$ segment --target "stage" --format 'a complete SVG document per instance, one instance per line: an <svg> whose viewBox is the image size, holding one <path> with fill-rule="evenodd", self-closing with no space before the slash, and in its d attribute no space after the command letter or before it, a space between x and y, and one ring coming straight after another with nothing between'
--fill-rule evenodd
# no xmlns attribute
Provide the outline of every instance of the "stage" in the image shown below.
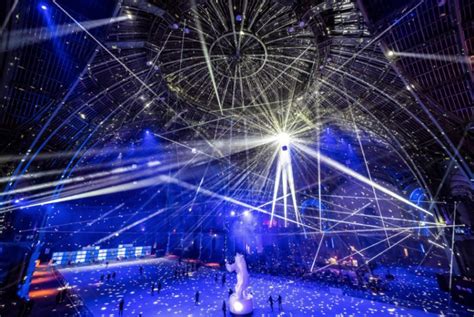
<svg viewBox="0 0 474 317"><path fill-rule="evenodd" d="M124 262L110 263L107 269L104 264L80 267L63 268L59 270L69 284L83 300L88 310L95 316L119 316L118 305L120 298L124 298L124 316L169 316L223 316L222 301L228 299L228 290L235 285L235 276L226 273L227 280L224 287L221 282L223 271L202 267L188 277L174 278L174 269L179 262L164 258L155 258ZM447 313L446 295L437 289L436 280L411 273L405 269L392 269L392 274L396 276L393 286L404 298L390 298L394 294L374 295L366 291L330 287L320 282L251 273L251 285L254 296L255 316L434 316ZM284 298L281 312L275 301L273 314L267 299L271 295L275 300L279 294ZM116 273L115 279L100 281L101 274ZM158 279L162 280L163 288L158 295L156 288ZM200 291L200 303L195 305L195 291ZM155 281L155 292L151 294L151 283ZM459 309L465 309L455 303L452 307ZM140 275L140 266L144 268ZM219 276L216 283L216 272Z"/></svg>

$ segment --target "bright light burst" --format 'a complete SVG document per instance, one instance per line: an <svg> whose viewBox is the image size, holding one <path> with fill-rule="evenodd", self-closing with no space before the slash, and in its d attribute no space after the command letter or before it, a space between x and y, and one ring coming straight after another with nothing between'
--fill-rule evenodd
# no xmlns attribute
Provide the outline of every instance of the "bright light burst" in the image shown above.
<svg viewBox="0 0 474 317"><path fill-rule="evenodd" d="M163 48L148 59L149 75L162 75L170 92L180 98L199 107L201 119L187 117L186 111L178 112L154 91L154 86L133 71L122 58L107 48L87 30L102 25L124 21L128 15L108 21L75 22L77 26L96 41L141 87L129 98L141 101L146 109L151 109L154 101L173 115L168 126L158 133L146 132L147 136L165 142L154 155L146 155L139 163L116 159L119 166L94 165L100 171L78 168L68 177L61 171L54 170L11 177L2 177L0 183L26 179L39 179L38 183L6 191L2 196L26 196L21 209L151 188L158 184L166 186L177 185L193 198L188 201L179 196L181 204L178 209L193 212L201 196L231 204L231 217L243 216L245 220L269 219L268 227L276 226L274 219L282 220L285 227L294 226L295 232L310 230L309 236L318 235L314 266L325 238L331 235L370 234L381 239L376 244L388 242L399 235L407 234L390 248L411 237L416 230L446 228L434 219L434 213L420 202L411 202L393 180L383 180L371 176L383 173L386 161L403 171L409 170L412 182L420 186L420 181L410 168L413 164L410 157L401 154L380 136L361 130L355 143L353 125L360 115L356 108L358 102L339 87L330 85L326 79L314 80L314 74L318 74L318 51L311 38L315 37L314 30L297 20L288 7L266 0L248 2L255 12L244 12L249 8L241 8L237 20L234 6L212 1L192 8L183 15L183 20L160 28L166 33L156 40ZM347 124L343 110L321 106L325 98L319 93L324 87L336 91L348 100L347 107L356 113ZM111 233L97 242L103 242L167 211L168 205ZM0 203L0 213L16 210L22 200L15 197ZM91 149L80 153L86 158L117 153ZM61 180L40 182L45 177L60 174ZM387 51L388 57L411 56L406 53ZM343 71L339 68L327 66L335 75ZM69 153L58 153L59 157L76 159ZM393 101L392 97L372 86L382 96ZM217 210L209 210L197 223L202 221ZM439 61L440 56L415 56ZM374 205L380 214L371 213ZM444 247L431 239L433 245ZM56 37L70 34L59 32ZM143 92L149 93L151 98L147 99ZM234 211L237 206L246 211ZM313 201L303 208L304 202ZM370 261L383 253L377 253Z"/></svg>
<svg viewBox="0 0 474 317"><path fill-rule="evenodd" d="M292 202L297 223L299 227L300 219L297 204L295 186L293 176L293 170L291 161L290 148L291 138L289 134L285 132L281 132L276 137L278 149L278 154L277 169L274 184L274 189L270 221L268 226L272 227L273 221L281 179L283 203L283 210L285 221L285 226L287 226L288 210L287 202L288 190L289 185Z"/></svg>

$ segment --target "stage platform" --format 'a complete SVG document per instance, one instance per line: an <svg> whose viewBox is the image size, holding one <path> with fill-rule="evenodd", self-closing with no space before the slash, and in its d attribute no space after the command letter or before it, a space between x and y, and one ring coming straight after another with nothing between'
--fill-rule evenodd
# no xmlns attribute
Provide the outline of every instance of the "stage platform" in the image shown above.
<svg viewBox="0 0 474 317"><path fill-rule="evenodd" d="M188 277L174 278L174 271L177 261L164 258L157 258L123 262L112 263L106 268L104 264L79 267L63 268L59 271L83 300L89 311L95 316L119 316L118 303L123 296L125 303L124 316L167 316L222 316L222 302L228 298L228 290L235 285L235 276L227 274L226 286L222 286L221 279L215 280L216 273L222 275L223 271L202 267ZM451 315L447 309L446 301L442 297L446 295L437 289L436 282L403 269L394 269L393 273L397 279L391 287L401 288L404 293L405 299L392 298L388 295L373 295L365 291L358 291L341 288L331 288L321 283L289 278L251 273L251 282L256 308L254 316L421 316ZM280 311L275 301L274 312L271 311L268 301L270 294L275 300L280 293L283 298L283 309ZM151 283L162 279L163 288L160 293L151 294ZM454 304L455 315L473 315L460 305ZM116 272L116 279L100 281L100 275ZM194 297L196 291L201 291L200 304L195 306ZM141 275L140 266L144 267Z"/></svg>

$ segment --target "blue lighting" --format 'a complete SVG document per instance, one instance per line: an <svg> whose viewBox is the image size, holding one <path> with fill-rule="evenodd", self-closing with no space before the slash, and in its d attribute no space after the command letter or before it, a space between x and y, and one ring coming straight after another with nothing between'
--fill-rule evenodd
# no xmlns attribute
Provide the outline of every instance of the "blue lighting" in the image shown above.
<svg viewBox="0 0 474 317"><path fill-rule="evenodd" d="M45 5L41 5L40 8L45 11L47 10L47 6Z"/></svg>
<svg viewBox="0 0 474 317"><path fill-rule="evenodd" d="M237 22L241 22L243 18L242 19L242 15L236 15L236 20Z"/></svg>

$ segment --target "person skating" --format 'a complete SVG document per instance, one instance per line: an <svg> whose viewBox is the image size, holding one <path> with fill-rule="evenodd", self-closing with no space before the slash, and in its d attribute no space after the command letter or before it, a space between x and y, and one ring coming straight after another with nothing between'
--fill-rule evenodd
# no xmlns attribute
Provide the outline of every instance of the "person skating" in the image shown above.
<svg viewBox="0 0 474 317"><path fill-rule="evenodd" d="M124 299L122 299L124 298L120 299L119 304L119 316L123 316L124 306Z"/></svg>
<svg viewBox="0 0 474 317"><path fill-rule="evenodd" d="M279 310L281 311L282 309L282 299L281 295L278 295L277 301Z"/></svg>
<svg viewBox="0 0 474 317"><path fill-rule="evenodd" d="M226 276L225 272L222 276L221 283L222 281L222 286L225 286L226 282Z"/></svg>
<svg viewBox="0 0 474 317"><path fill-rule="evenodd" d="M195 305L198 305L200 301L200 292L198 291L196 291L195 296Z"/></svg>
<svg viewBox="0 0 474 317"><path fill-rule="evenodd" d="M274 305L274 301L271 295L270 294L268 301L270 305L271 310L272 312L274 311L273 307Z"/></svg>
<svg viewBox="0 0 474 317"><path fill-rule="evenodd" d="M226 311L227 309L225 300L224 299L222 306L223 315L226 316Z"/></svg>

